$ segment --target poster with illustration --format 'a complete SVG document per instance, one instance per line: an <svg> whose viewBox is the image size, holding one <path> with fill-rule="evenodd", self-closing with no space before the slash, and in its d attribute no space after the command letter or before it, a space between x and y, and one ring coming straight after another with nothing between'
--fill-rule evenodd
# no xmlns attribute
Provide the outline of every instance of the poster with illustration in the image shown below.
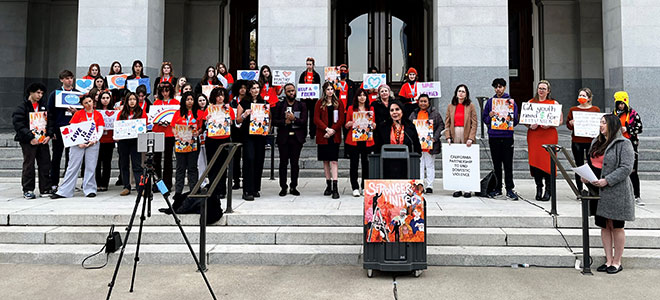
<svg viewBox="0 0 660 300"><path fill-rule="evenodd" d="M71 124L69 125L60 127L61 134L64 147L68 148L69 147L87 143L91 141L97 141L98 137L95 124L93 121L86 121L84 122Z"/></svg>
<svg viewBox="0 0 660 300"><path fill-rule="evenodd" d="M353 119L352 140L356 142L361 141L373 141L373 118L374 116L372 111L361 111L359 112L353 112Z"/></svg>
<svg viewBox="0 0 660 300"><path fill-rule="evenodd" d="M124 88L126 84L126 80L128 76L128 74L117 74L115 75L109 75L107 76L108 86L109 89L122 89Z"/></svg>
<svg viewBox="0 0 660 300"><path fill-rule="evenodd" d="M386 84L386 74L382 73L366 73L364 74L363 75L363 87L365 90L372 89L377 89L380 85L385 84Z"/></svg>
<svg viewBox="0 0 660 300"><path fill-rule="evenodd" d="M76 79L75 84L75 89L83 93L88 93L93 87L93 79Z"/></svg>
<svg viewBox="0 0 660 300"><path fill-rule="evenodd" d="M119 120L114 123L113 139L116 140L133 139L137 138L140 133L147 133L147 128L146 119L142 118L137 119L125 120Z"/></svg>
<svg viewBox="0 0 660 300"><path fill-rule="evenodd" d="M197 144L196 139L193 134L193 127L188 125L180 124L176 124L173 131L175 139L175 152L180 153L187 153L197 151Z"/></svg>
<svg viewBox="0 0 660 300"><path fill-rule="evenodd" d="M230 135L231 123L231 118L230 111L231 107L228 105L210 105L207 110L207 135L210 137L220 137Z"/></svg>
<svg viewBox="0 0 660 300"><path fill-rule="evenodd" d="M249 134L252 135L268 135L270 127L270 109L269 104L263 104L251 103L251 110L252 110L250 119Z"/></svg>
<svg viewBox="0 0 660 300"><path fill-rule="evenodd" d="M433 120L429 119L415 119L413 122L416 128L421 146L422 150L433 150Z"/></svg>
<svg viewBox="0 0 660 300"><path fill-rule="evenodd" d="M295 71L285 70L273 70L273 77L272 82L273 86L283 86L289 83L295 84L296 82L295 76L296 72Z"/></svg>
<svg viewBox="0 0 660 300"><path fill-rule="evenodd" d="M492 110L495 114L491 118L491 129L498 130L514 130L514 99L493 98L492 101Z"/></svg>
<svg viewBox="0 0 660 300"><path fill-rule="evenodd" d="M34 138L40 143L44 141L46 137L47 117L47 112L41 111L43 112L29 112L29 125L30 131L34 134Z"/></svg>
<svg viewBox="0 0 660 300"><path fill-rule="evenodd" d="M113 130L114 126L114 123L117 117L117 115L121 112L118 110L97 110L103 117L105 125L104 130Z"/></svg>
<svg viewBox="0 0 660 300"><path fill-rule="evenodd" d="M171 122L175 113L179 110L180 106L178 105L153 105L149 107L148 117L149 123L155 124L163 122Z"/></svg>
<svg viewBox="0 0 660 300"><path fill-rule="evenodd" d="M126 80L126 87L129 91L134 92L136 92L137 88L141 85L145 85L147 92L147 94L151 94L151 88L150 79L148 78L142 78L138 79L134 79Z"/></svg>
<svg viewBox="0 0 660 300"><path fill-rule="evenodd" d="M238 70L237 73L237 80L249 80L247 81L254 80L258 80L258 70Z"/></svg>
<svg viewBox="0 0 660 300"><path fill-rule="evenodd" d="M324 68L324 75L325 81L329 81L330 82L335 83L338 81L339 77L339 68L335 66L329 66Z"/></svg>
<svg viewBox="0 0 660 300"><path fill-rule="evenodd" d="M365 240L370 243L393 242L425 242L425 209L424 188L421 180L365 180L364 197L364 212Z"/></svg>
<svg viewBox="0 0 660 300"><path fill-rule="evenodd" d="M82 109L83 107L80 102L80 98L84 93L74 91L70 91L56 90L55 93L55 106L59 108L68 108L70 107Z"/></svg>

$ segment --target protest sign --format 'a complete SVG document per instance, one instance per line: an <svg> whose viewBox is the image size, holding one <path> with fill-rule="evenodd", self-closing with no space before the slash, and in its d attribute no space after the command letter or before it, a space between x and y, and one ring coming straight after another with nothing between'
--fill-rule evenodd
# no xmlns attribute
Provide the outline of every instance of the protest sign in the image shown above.
<svg viewBox="0 0 660 300"><path fill-rule="evenodd" d="M227 80L223 75L219 74L217 76L218 81L219 80L223 87L228 88L228 82Z"/></svg>
<svg viewBox="0 0 660 300"><path fill-rule="evenodd" d="M147 94L151 94L151 88L150 79L148 78L141 78L139 79L131 79L126 81L126 87L128 90L132 92L136 92L137 88L141 85L145 85L145 86L147 90Z"/></svg>
<svg viewBox="0 0 660 300"><path fill-rule="evenodd" d="M352 140L356 142L361 141L373 141L373 125L374 119L373 111L361 111L359 112L353 112Z"/></svg>
<svg viewBox="0 0 660 300"><path fill-rule="evenodd" d="M258 80L258 70L240 70L238 71L237 72L237 80Z"/></svg>
<svg viewBox="0 0 660 300"><path fill-rule="evenodd" d="M476 192L480 191L480 160L479 145L473 143L470 148L463 144L455 144L447 144L442 147L443 188L446 190L463 191L472 191Z"/></svg>
<svg viewBox="0 0 660 300"><path fill-rule="evenodd" d="M386 74L376 73L366 73L364 74L363 75L363 87L365 90L372 89L377 89L380 85L385 84L386 84Z"/></svg>
<svg viewBox="0 0 660 300"><path fill-rule="evenodd" d="M520 124L524 124L533 125L533 124L550 126L559 126L561 121L562 109L562 104L543 104L537 103L523 102L521 106Z"/></svg>
<svg viewBox="0 0 660 300"><path fill-rule="evenodd" d="M29 112L29 125L30 131L34 134L34 138L40 143L44 141L46 137L47 117L47 113L42 111L43 112Z"/></svg>
<svg viewBox="0 0 660 300"><path fill-rule="evenodd" d="M213 89L214 89L219 86L217 85L202 85L202 94L204 94L210 101L210 95Z"/></svg>
<svg viewBox="0 0 660 300"><path fill-rule="evenodd" d="M433 150L433 119L414 119L413 122L416 128L421 146L422 150Z"/></svg>
<svg viewBox="0 0 660 300"><path fill-rule="evenodd" d="M420 180L365 180L364 197L364 226L366 227L365 240L370 243L395 242L425 242L425 200L423 194L424 188Z"/></svg>
<svg viewBox="0 0 660 300"><path fill-rule="evenodd" d="M338 81L339 77L339 71L338 67L334 66L329 66L324 68L324 75L325 81L329 81L330 82L335 83Z"/></svg>
<svg viewBox="0 0 660 300"><path fill-rule="evenodd" d="M107 78L108 88L111 89L122 89L124 88L126 84L126 80L128 76L127 74L118 74L116 75L108 75Z"/></svg>
<svg viewBox="0 0 660 300"><path fill-rule="evenodd" d="M179 105L153 105L149 107L148 117L149 123L157 124L163 122L171 122L175 113L177 112L180 107Z"/></svg>
<svg viewBox="0 0 660 300"><path fill-rule="evenodd" d="M417 90L419 95L423 94L427 94L430 98L437 98L441 97L441 84L438 80L433 82L418 82L417 85Z"/></svg>
<svg viewBox="0 0 660 300"><path fill-rule="evenodd" d="M514 130L514 99L493 98L492 101L492 112L496 112L491 118L491 129L500 130Z"/></svg>
<svg viewBox="0 0 660 300"><path fill-rule="evenodd" d="M292 83L295 84L296 80L295 81L295 76L296 72L294 71L280 70L273 70L273 74L272 85L275 86L283 86L288 83Z"/></svg>
<svg viewBox="0 0 660 300"><path fill-rule="evenodd" d="M320 93L319 89L319 84L298 84L297 89L297 98L302 99L319 99L319 93Z"/></svg>
<svg viewBox="0 0 660 300"><path fill-rule="evenodd" d="M142 118L137 119L125 120L119 120L115 121L114 125L113 138L115 140L134 139L138 137L138 134L147 132L147 128L146 119Z"/></svg>
<svg viewBox="0 0 660 300"><path fill-rule="evenodd" d="M104 122L105 123L104 130L113 130L114 126L114 123L120 111L116 110L98 110L99 113L103 116Z"/></svg>
<svg viewBox="0 0 660 300"><path fill-rule="evenodd" d="M69 125L60 127L61 134L64 147L69 147L87 143L89 142L98 140L95 123L92 121L86 121L84 122L71 124Z"/></svg>
<svg viewBox="0 0 660 300"><path fill-rule="evenodd" d="M76 79L75 85L77 90L84 93L88 93L93 87L93 79Z"/></svg>
<svg viewBox="0 0 660 300"><path fill-rule="evenodd" d="M180 153L187 153L197 151L197 143L195 138L193 135L193 130L192 126L180 124L176 124L173 131L175 139L175 152Z"/></svg>
<svg viewBox="0 0 660 300"><path fill-rule="evenodd" d="M74 91L70 91L56 90L55 99L55 106L61 108L67 108L71 107L78 108L83 108L82 104L80 103L81 99L80 98L84 93Z"/></svg>
<svg viewBox="0 0 660 300"><path fill-rule="evenodd" d="M230 135L231 123L231 114L230 110L231 108L228 104L222 105L216 105L210 104L207 110L207 135L210 137L218 137Z"/></svg>
<svg viewBox="0 0 660 300"><path fill-rule="evenodd" d="M270 126L270 118L269 114L270 108L268 104L262 104L252 103L251 108L252 112L251 113L249 128L249 135L268 135Z"/></svg>
<svg viewBox="0 0 660 300"><path fill-rule="evenodd" d="M588 137L592 138L597 137L600 132L600 120L605 113L593 112L589 112L573 111L573 119L574 135L580 137Z"/></svg>

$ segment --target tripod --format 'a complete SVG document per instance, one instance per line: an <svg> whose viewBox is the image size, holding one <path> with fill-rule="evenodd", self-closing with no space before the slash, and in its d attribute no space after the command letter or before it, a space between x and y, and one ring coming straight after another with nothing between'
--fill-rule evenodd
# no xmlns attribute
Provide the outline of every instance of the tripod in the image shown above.
<svg viewBox="0 0 660 300"><path fill-rule="evenodd" d="M211 286L200 263L182 226L180 220L175 212L169 199L168 200L169 193L163 183L156 175L153 166L153 140L148 140L148 150L146 156L145 165L143 168L143 174L137 188L138 192L135 203L123 243L111 281L108 285L109 289L106 299L109 300L115 283L125 250L133 225L134 220L141 202L142 204L139 229L133 268L130 288L129 292L133 293L136 270L139 260L139 253L143 228L143 224L145 219L145 211L150 217L151 201L153 199L152 186L152 178L156 179L157 185L163 196L182 235L201 275L213 299L217 299ZM199 255L205 255L203 252ZM124 179L129 180L130 178Z"/></svg>

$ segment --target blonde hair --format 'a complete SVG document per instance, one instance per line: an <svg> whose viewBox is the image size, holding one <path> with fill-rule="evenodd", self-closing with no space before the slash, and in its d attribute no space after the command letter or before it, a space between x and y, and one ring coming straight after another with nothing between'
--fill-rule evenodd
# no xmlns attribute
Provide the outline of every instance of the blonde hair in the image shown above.
<svg viewBox="0 0 660 300"><path fill-rule="evenodd" d="M331 97L327 97L325 93L326 90L329 86L336 90L332 82L326 81L323 85L323 92L322 90L323 95L321 99L320 98L321 104L321 110L325 110L329 103L336 108L340 107L339 106L339 102L338 99L334 93Z"/></svg>

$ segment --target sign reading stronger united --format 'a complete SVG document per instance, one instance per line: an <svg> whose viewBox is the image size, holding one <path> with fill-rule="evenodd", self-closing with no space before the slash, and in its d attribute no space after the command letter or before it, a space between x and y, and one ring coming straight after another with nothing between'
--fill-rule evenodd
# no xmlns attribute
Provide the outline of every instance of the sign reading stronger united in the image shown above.
<svg viewBox="0 0 660 300"><path fill-rule="evenodd" d="M425 242L425 200L423 195L424 187L420 180L365 180L364 197L364 224L366 228L365 237L366 242L371 243L394 242Z"/></svg>

